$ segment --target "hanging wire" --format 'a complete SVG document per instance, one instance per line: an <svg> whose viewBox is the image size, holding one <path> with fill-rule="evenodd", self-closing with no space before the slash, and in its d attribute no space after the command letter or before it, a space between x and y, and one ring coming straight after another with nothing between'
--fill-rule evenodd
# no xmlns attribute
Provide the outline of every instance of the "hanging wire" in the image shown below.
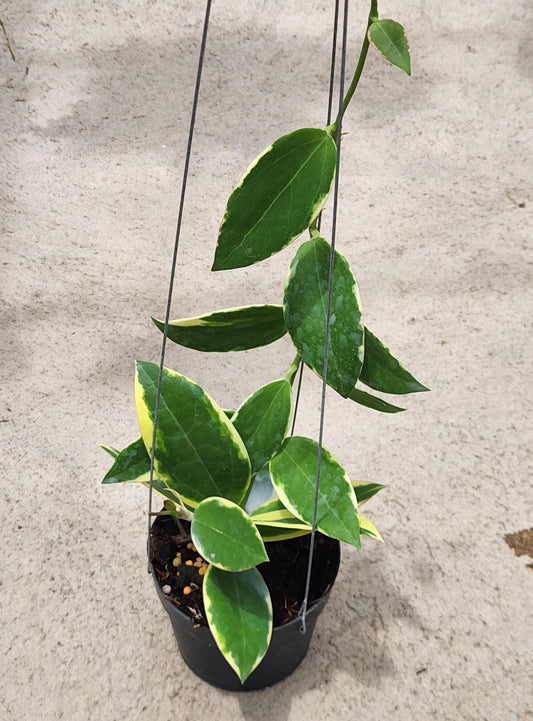
<svg viewBox="0 0 533 721"><path fill-rule="evenodd" d="M189 168L198 102L201 78L204 61L211 6L213 0L207 0L203 28L196 80L189 130L181 187L181 192L174 245L163 334L154 413L154 419L150 460L148 532L148 572L151 573L151 537L153 488L155 457L155 452L160 398L167 337L175 278L180 236Z"/></svg>
<svg viewBox="0 0 533 721"><path fill-rule="evenodd" d="M339 108L337 133L336 168L334 187L332 220L331 245L328 290L328 303L327 308L323 374L317 461L317 468L313 517L305 592L303 602L298 614L301 620L300 633L306 634L306 617L314 551L319 493L323 434L325 414L328 362L330 340L332 305L333 279L335 261L335 248L339 186L342 127L342 117L344 90L349 0L344 0L343 30L339 90Z"/></svg>
<svg viewBox="0 0 533 721"><path fill-rule="evenodd" d="M331 55L330 68L330 72L327 115L326 126L331 125L334 88L338 27L339 8L340 0L335 0L333 31ZM298 373L298 382L295 400L291 431L290 435L293 436L295 428L301 392L304 364L300 359ZM317 229L320 231L322 216L322 210L317 218Z"/></svg>

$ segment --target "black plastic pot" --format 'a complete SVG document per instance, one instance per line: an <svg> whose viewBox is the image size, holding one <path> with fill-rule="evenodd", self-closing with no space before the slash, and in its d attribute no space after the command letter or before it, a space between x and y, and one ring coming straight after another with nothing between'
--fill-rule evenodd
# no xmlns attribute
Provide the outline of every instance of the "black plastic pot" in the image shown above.
<svg viewBox="0 0 533 721"><path fill-rule="evenodd" d="M296 669L306 656L318 617L327 602L331 588L338 571L340 560L340 545L336 540L332 546L332 552L328 560L328 573L330 577L324 580L328 590L309 607L306 619L306 634L301 633L301 619L295 619L280 626L274 626L270 645L264 658L243 684L220 652L208 627L204 626L194 627L192 620L164 595L155 573L152 573L159 598L170 618L179 649L184 660L194 673L213 686L230 691L249 691L261 689L272 685L284 679ZM325 569L317 568L313 562L313 573L323 573Z"/></svg>

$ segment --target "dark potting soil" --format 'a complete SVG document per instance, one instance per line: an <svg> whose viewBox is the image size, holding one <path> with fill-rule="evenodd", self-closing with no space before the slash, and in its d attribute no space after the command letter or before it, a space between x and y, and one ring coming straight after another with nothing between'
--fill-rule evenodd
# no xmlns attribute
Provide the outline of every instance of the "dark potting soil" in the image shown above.
<svg viewBox="0 0 533 721"><path fill-rule="evenodd" d="M152 567L165 596L192 618L196 625L207 625L202 596L202 571L207 565L193 546L190 536L190 523L181 520L182 535L175 519L169 516L159 516L152 528ZM270 560L257 566L269 589L272 601L274 627L279 626L295 618L303 601L307 571L310 541L310 535L282 541L267 542L265 546ZM309 600L309 606L327 592L335 577L338 566L337 542L318 532L315 536L315 542Z"/></svg>

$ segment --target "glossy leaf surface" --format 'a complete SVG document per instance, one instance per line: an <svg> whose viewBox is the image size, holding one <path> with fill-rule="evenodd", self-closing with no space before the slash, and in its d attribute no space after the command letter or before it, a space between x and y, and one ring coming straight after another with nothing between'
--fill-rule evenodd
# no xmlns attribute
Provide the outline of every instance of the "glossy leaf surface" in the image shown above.
<svg viewBox="0 0 533 721"><path fill-rule="evenodd" d="M393 414L404 411L407 409L395 406L379 398L357 388L353 388L351 392L348 394L348 398L364 406L381 412Z"/></svg>
<svg viewBox="0 0 533 721"><path fill-rule="evenodd" d="M290 266L285 288L284 299L285 322L298 353L305 363L321 376L324 368L324 351L326 335L330 257L331 245L323 238L315 237L300 246ZM363 358L364 327L362 321L361 306L356 281L346 259L336 251L334 272L327 383L346 398L356 383L362 366Z"/></svg>
<svg viewBox="0 0 533 721"><path fill-rule="evenodd" d="M283 450L271 460L270 467L272 480L281 501L294 515L309 524L313 522L313 516L317 467L318 444L311 439L293 436L284 442ZM322 455L317 515L317 529L327 535L360 548L359 528L356 495L345 471L326 449L322 449Z"/></svg>
<svg viewBox="0 0 533 721"><path fill-rule="evenodd" d="M245 505L245 511L250 515L260 506L274 497L275 491L271 481L269 466L265 465L253 478L252 485L248 498Z"/></svg>
<svg viewBox="0 0 533 721"><path fill-rule="evenodd" d="M237 430L242 439L250 457L252 468L252 473L259 471L281 447L282 442L288 430L292 404L291 384L287 381L282 379L271 382L260 388L247 398L232 418L232 423Z"/></svg>
<svg viewBox="0 0 533 721"><path fill-rule="evenodd" d="M280 499L276 497L266 502L251 513L251 517L255 523L267 526L296 529L308 532L311 530L311 525L297 517L288 509L283 504Z"/></svg>
<svg viewBox="0 0 533 721"><path fill-rule="evenodd" d="M150 458L147 453L143 440L139 438L119 452L115 459L114 463L102 481L103 484L110 484L126 482L148 482L150 474Z"/></svg>
<svg viewBox="0 0 533 721"><path fill-rule="evenodd" d="M322 129L303 128L278 139L255 160L229 198L218 239L213 270L220 270L247 266L269 257L283 248L304 231L318 215L330 191L334 176L336 161L336 146L329 133Z"/></svg>
<svg viewBox="0 0 533 721"><path fill-rule="evenodd" d="M383 543L383 538L373 523L367 518L359 513L360 532L361 534L375 538Z"/></svg>
<svg viewBox="0 0 533 721"><path fill-rule="evenodd" d="M268 589L259 571L255 568L234 573L221 570L210 564L203 583L203 599L209 627L220 650L243 683L263 658L269 646L272 630L272 607Z"/></svg>
<svg viewBox="0 0 533 721"><path fill-rule="evenodd" d="M366 385L375 390L391 394L406 394L415 392L428 391L429 389L420 383L403 367L390 351L366 326L364 334L365 340L364 360L359 379Z"/></svg>
<svg viewBox="0 0 533 721"><path fill-rule="evenodd" d="M191 526L191 536L194 544L202 556L210 563L217 567L227 571L239 571L251 568L258 564L268 560L264 545L254 523L241 507L222 498L211 497L205 500L196 508Z"/></svg>
<svg viewBox="0 0 533 721"><path fill-rule="evenodd" d="M205 352L221 352L240 351L267 345L277 340L286 333L282 307L275 305L258 305L221 310L192 318L173 320L168 324L168 338L179 345ZM155 325L164 332L164 322L152 318Z"/></svg>
<svg viewBox="0 0 533 721"><path fill-rule="evenodd" d="M158 474L170 486L189 499L198 503L211 496L221 496L238 504L246 497L251 475L250 461L244 445L237 432L223 411L205 392L201 387L174 371L163 369L155 459L155 466ZM136 367L135 395L138 421L145 446L150 453L153 429L153 418L159 369L157 364L138 361Z"/></svg>
<svg viewBox="0 0 533 721"><path fill-rule="evenodd" d="M367 501L385 487L384 485L376 483L363 481L352 481L352 485L354 489L359 507L360 506Z"/></svg>
<svg viewBox="0 0 533 721"><path fill-rule="evenodd" d="M368 31L368 38L373 47L390 62L404 70L409 76L411 73L409 46L407 38L403 27L396 21L389 19L380 19L371 24Z"/></svg>

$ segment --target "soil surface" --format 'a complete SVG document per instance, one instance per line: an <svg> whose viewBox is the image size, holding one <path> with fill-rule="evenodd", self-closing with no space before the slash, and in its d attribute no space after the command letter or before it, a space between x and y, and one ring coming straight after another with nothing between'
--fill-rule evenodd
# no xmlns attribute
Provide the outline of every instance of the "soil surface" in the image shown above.
<svg viewBox="0 0 533 721"><path fill-rule="evenodd" d="M152 564L158 581L166 597L170 599L198 625L207 625L202 597L202 571L207 565L192 544L189 533L190 523L182 521L183 535L173 517L161 517L157 519L152 528ZM266 543L266 549L270 560L258 566L270 592L273 609L273 625L279 626L295 618L303 601L306 580L310 542L310 535L293 539ZM338 571L339 557L339 543L317 532L315 541L308 607L309 607L330 589Z"/></svg>

